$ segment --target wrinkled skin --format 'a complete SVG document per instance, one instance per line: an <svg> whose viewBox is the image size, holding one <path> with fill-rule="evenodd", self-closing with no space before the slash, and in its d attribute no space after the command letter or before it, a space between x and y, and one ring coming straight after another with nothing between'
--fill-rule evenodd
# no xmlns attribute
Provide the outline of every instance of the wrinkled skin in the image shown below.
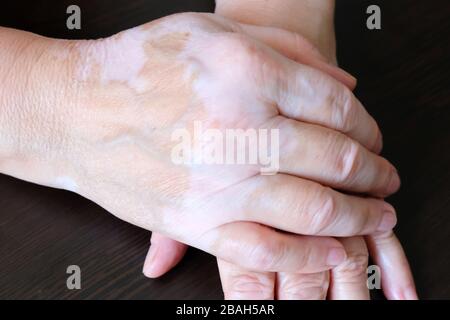
<svg viewBox="0 0 450 320"><path fill-rule="evenodd" d="M349 90L332 78L307 66L295 63L242 33L232 32L240 29L225 21L212 19L210 15L187 14L168 18L140 30L130 30L87 49L95 63L87 72L87 78L96 92L84 103L98 106L116 104L120 107L126 104L134 107L110 111L110 115L100 117L107 123L99 130L97 120L85 132L86 137L98 137L94 143L103 146L76 152L90 156L82 160L85 171L79 180L81 194L93 200L126 221L170 236L175 239L212 253L223 259L246 267L270 271L308 271L327 270L343 258L337 241L330 238L315 238L278 233L255 222L297 234L334 236L364 234L395 225L394 209L386 203L375 198L365 199L342 194L295 175L354 191L363 191L382 196L398 189L398 177L392 165L363 147L378 148L378 127ZM209 128L279 128L281 138L281 175L261 176L255 166L174 166L169 157L173 144L169 134L178 126L189 128L199 119ZM126 46L144 46L149 58L135 78L127 79L127 83L115 83L115 76L95 70L100 61L95 56L107 45L106 63L121 64L111 48ZM336 131L291 119L307 119L311 122L324 123L359 140L361 144ZM92 103L93 99L107 94L109 100ZM141 56L128 57L134 66ZM111 98L109 92L118 92L120 96ZM345 117L350 114L357 119L347 121ZM279 200L261 202L261 198ZM159 61L152 61L150 57L158 57ZM84 116L90 111L80 110ZM315 250L297 250L303 247ZM255 32L250 26L247 32ZM105 70L114 67L106 65Z"/></svg>
<svg viewBox="0 0 450 320"><path fill-rule="evenodd" d="M369 294L366 283L367 276L366 271L368 260L368 250L362 237L341 239L347 251L347 260L331 270L331 278L329 271L307 274L282 272L276 273L267 273L248 270L220 259L218 261L224 293L226 299L325 299L328 294L328 299L369 299ZM405 256L400 244L391 231L374 234L366 239L375 262L382 267L383 291L389 299L417 299L411 273ZM157 277L165 273L178 263L183 256L187 248L184 244L172 240L157 233L152 233L152 244L144 266L144 273L150 277ZM257 14L242 18L242 10L224 6L216 9L222 15L245 22L262 23ZM298 19L288 20L284 16L282 22L277 25L288 28L290 22L292 31L303 31L311 37L314 43L320 44L320 40L316 41L306 25L311 22ZM322 53L332 61L336 61L334 54L334 40L329 43L322 43ZM322 29L326 29L326 19L321 20ZM331 31L325 38L334 39ZM276 13L272 13L272 21L276 21ZM297 27L292 29L292 24Z"/></svg>
<svg viewBox="0 0 450 320"><path fill-rule="evenodd" d="M299 35L278 29L242 25L214 15L189 13L170 16L102 40L92 41L59 41L35 36L24 47L40 53L34 61L25 63L27 80L4 81L5 92L17 92L7 88L20 82L34 90L21 101L21 113L1 112L1 128L12 133L1 143L12 148L11 156L0 163L1 172L32 182L73 191L94 201L121 219L213 254L222 260L253 270L276 272L317 272L327 270L343 262L347 256L342 244L332 237L347 237L391 230L397 221L394 208L380 198L395 192L401 184L396 170L388 161L376 154L381 148L381 136L376 123L351 92L355 80L341 70L326 63L324 58ZM280 133L280 167L277 175L260 175L260 165L237 165L175 164L171 157L176 142L171 138L174 130L182 127L192 132L194 121L201 121L205 128L226 129L278 129ZM368 194L364 197L349 195L338 190ZM6 109L15 105L2 96Z"/></svg>

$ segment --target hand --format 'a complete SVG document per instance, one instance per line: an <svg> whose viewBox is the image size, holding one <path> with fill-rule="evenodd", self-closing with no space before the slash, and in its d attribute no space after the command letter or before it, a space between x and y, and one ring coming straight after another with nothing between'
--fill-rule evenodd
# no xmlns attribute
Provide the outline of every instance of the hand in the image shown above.
<svg viewBox="0 0 450 320"><path fill-rule="evenodd" d="M356 142L335 131L289 119L276 114L280 112L297 119L319 117L318 123L330 123L330 127L343 130L367 146L377 147L378 130L374 121L364 110L348 89L321 73L309 68L298 80L304 66L287 59L243 34L229 33L239 28L225 20L212 21L211 16L190 14L168 18L149 27L148 31L133 30L132 38L150 37L149 43L157 44L157 48L149 47L149 56L163 57L162 65L155 65L137 89L115 100L124 99L123 105L133 105L131 112L144 108L146 113L139 113L139 122L114 112L112 124L127 127L124 142L121 132L108 133L107 141L96 139L94 148L90 148L89 158L81 160L89 175L80 179L83 183L80 192L123 219L146 228L159 231L230 261L238 262L245 267L271 271L312 270L327 270L336 263L326 259L342 246L330 238L312 238L281 234L254 222L291 232L304 234L339 235L361 234L392 227L396 222L392 206L376 199L366 199L345 195L292 175L301 176L349 190L367 192L378 195L390 193L398 188L398 178L393 167L385 160L368 151ZM198 119L217 128L280 128L281 140L297 136L282 150L281 171L291 175L259 176L259 168L234 166L211 169L207 166L174 166L170 158L172 146L170 135L177 126L189 128ZM290 74L294 77L288 83L300 85L281 89L306 93L304 99L287 96L276 102L266 103L274 98L273 90L280 91L279 82ZM343 106L352 110L359 120L344 128L336 110ZM105 101L96 101L96 97L117 88L100 84L99 92L93 94L89 104L104 109ZM128 35L127 31L116 38L100 43L109 54ZM165 83L163 93L152 87L156 81ZM240 26L255 37L259 28ZM279 199L279 204L261 202L260 198ZM185 35L173 34L189 28L191 33L187 41ZM176 83L181 79L196 78L195 83ZM273 103L285 104L285 112L273 107ZM249 73L257 81L257 85L246 80ZM310 102L303 112L297 105L305 105L308 98ZM300 208L296 205L301 196L305 207ZM341 103L342 95L349 95L348 102ZM89 137L103 135L87 130ZM317 88L313 94L307 92L312 85ZM169 42L166 49L161 43L161 38ZM192 75L183 74L186 69L195 71ZM138 57L126 57L135 64ZM153 127L151 133L146 132L146 125ZM271 84L278 73L282 78ZM317 159L322 159L323 165L317 167ZM245 111L243 103L253 106ZM316 141L312 146L302 141ZM325 169L337 164L339 169ZM161 104L168 105L163 111L159 108ZM89 154L81 149L76 154ZM133 162L132 168L122 164ZM172 51L184 47L184 52ZM201 92L191 92L200 86ZM136 90L142 91L136 100ZM98 128L95 118L92 128ZM301 251L301 247L315 249ZM305 82L312 84L302 89ZM260 71L260 65L269 68ZM305 252L311 252L311 256L305 257ZM147 87L145 82L154 79ZM132 78L128 83L139 82ZM287 218L278 219L281 213ZM232 55L232 62L225 59ZM178 109L171 112L170 106ZM173 119L167 116L174 112ZM139 141L145 141L144 148Z"/></svg>
<svg viewBox="0 0 450 320"><path fill-rule="evenodd" d="M21 152L28 161L15 161L15 165L1 168L4 173L38 183L72 190L96 202L121 219L209 252L224 260L261 271L314 271L327 270L345 260L345 251L338 241L329 237L311 237L298 235L349 236L390 230L396 223L394 208L377 198L350 196L321 185L382 197L397 190L400 182L394 166L368 149L376 151L382 146L378 127L349 89L335 79L349 80L348 75L317 58L319 54L300 37L286 31L242 25L210 14L182 14L168 17L100 41L60 42L67 49L43 54L34 70L49 65L63 65L64 77L54 79L39 92L37 105L25 101L24 107L36 107L39 118L24 133L19 132ZM239 165L175 164L173 158L174 142L171 135L178 129L186 129L192 137L192 129L199 120L205 128L216 128L222 133L229 129L278 129L280 134L280 173L273 176L260 175L261 165ZM62 84L65 90L46 94L51 85ZM281 234L272 228L290 232ZM42 140L49 144L40 149ZM11 116L11 123L18 122ZM56 100L59 108L53 108Z"/></svg>
<svg viewBox="0 0 450 320"><path fill-rule="evenodd" d="M346 262L332 270L332 284L329 289L329 277L328 272L324 272L312 274L286 273L265 273L248 271L219 259L219 267L226 298L260 299L277 297L281 299L324 299L327 295L332 299L365 299L369 298L366 282L366 271L368 259L367 248L362 238L342 239L346 247L348 256ZM388 298L395 299L417 299L412 278L406 258L400 244L392 232L386 232L373 235L367 239L375 260L383 269L383 289ZM143 272L152 277L160 276L175 265L182 257L186 247L182 244L156 234L152 234L152 246L147 257ZM245 10L231 10L227 8L221 12L229 17L236 17L236 13L242 14ZM334 60L334 40L328 46L328 55ZM297 30L308 30L308 23L296 22ZM258 20L262 15L253 13L250 18ZM327 34L325 38L334 39L334 32ZM283 24L291 21L283 16ZM320 18L320 13L308 16ZM272 21L276 19L276 15L272 14ZM273 290L277 281L277 292ZM290 12L298 12L298 10L290 10ZM297 1L293 6L300 5ZM317 38L312 37L314 43ZM321 19L322 22L330 19Z"/></svg>
<svg viewBox="0 0 450 320"><path fill-rule="evenodd" d="M231 0L222 0L217 2L218 6L217 11L226 16L240 21L258 24L265 24L268 20L272 26L280 27L299 32L313 42L330 61L336 62L333 20L334 12L334 1L327 0L303 1L281 1L274 0L257 4L258 0L252 1L255 3L246 2L247 8L243 8L244 4ZM327 296L332 299L364 299L369 298L366 282L366 268L368 260L367 250L362 238L355 237L342 240L347 250L347 261L332 270L332 281L328 291L327 272L306 275L283 273L277 274L277 293L272 290L265 290L266 294L271 294L283 298L290 299L298 297L314 299ZM413 280L406 257L399 242L392 231L373 234L368 237L367 241L374 260L381 268L383 291L389 299L417 299ZM239 292L238 287L232 285L238 279L249 279L248 272L241 270L241 277L230 278L227 269L232 267L226 264L218 263L224 285L228 284L228 294L232 297L234 293ZM271 276L267 274L260 274L261 283L267 283ZM248 292L246 298L252 298L252 292ZM259 12L261 7L264 12Z"/></svg>

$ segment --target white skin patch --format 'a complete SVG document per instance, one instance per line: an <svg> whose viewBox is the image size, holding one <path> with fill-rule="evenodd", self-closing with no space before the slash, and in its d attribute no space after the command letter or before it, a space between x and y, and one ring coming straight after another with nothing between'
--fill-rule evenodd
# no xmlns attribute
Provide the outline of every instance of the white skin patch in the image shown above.
<svg viewBox="0 0 450 320"><path fill-rule="evenodd" d="M71 177L65 176L60 176L56 178L54 182L54 187L61 189L62 189L73 192L77 192L78 188L78 186L76 182Z"/></svg>
<svg viewBox="0 0 450 320"><path fill-rule="evenodd" d="M85 65L80 69L79 76L83 82L95 73L95 69L99 68L101 83L105 84L116 82L124 83L139 92L145 90L147 84L144 77L139 77L139 74L143 68L148 58L143 45L149 37L148 33L143 31L141 27L138 27L122 32L110 38L104 39L99 42L88 42L89 49L84 54L87 60Z"/></svg>
<svg viewBox="0 0 450 320"><path fill-rule="evenodd" d="M196 75L193 87L196 96L201 99L203 107L208 111L209 121L219 120L224 124L242 128L246 128L250 125L254 126L272 116L278 113L275 106L266 104L261 98L261 91L262 87L260 83L249 81L253 78L248 76L252 70L242 70L240 60L245 59L244 54L238 50L234 51L233 47L239 48L238 43L227 34L219 36L215 34L202 34L191 38L188 42L184 51L180 54L180 58L186 60L188 67L186 71L186 80ZM192 63L192 56L202 56L209 57L200 64ZM214 41L217 45L211 46ZM251 123L246 119L251 119Z"/></svg>
<svg viewBox="0 0 450 320"><path fill-rule="evenodd" d="M277 203L284 203L281 196L276 201L266 192L269 179L258 179L259 167L252 165L221 165L187 164L177 165L171 161L171 149L177 143L170 140L172 132L179 128L192 132L195 121L200 121L205 129L217 129L224 133L228 129L258 129L265 126L269 120L278 116L278 109L273 100L278 91L274 78L284 76L281 58L261 45L250 43L218 24L211 22L211 16L188 14L174 16L152 23L146 27L135 28L98 42L87 43L82 52L87 65L79 72L88 81L87 90L91 90L80 109L79 118L84 130L80 130L79 152L82 171L77 173L80 193L124 220L142 227L165 234L172 238L208 251L217 239L217 228L231 222L246 221L253 213L249 204L266 202L278 207ZM67 190L77 190L76 182L67 177L59 177L55 183Z"/></svg>
<svg viewBox="0 0 450 320"><path fill-rule="evenodd" d="M177 127L190 129L194 121L201 121L206 128L216 128L220 130L257 128L267 119L277 114L277 108L261 99L259 83L248 81L247 70L239 70L246 53L239 50L240 44L229 40L229 34L220 25L186 15L177 22L173 19L162 21L154 26L134 28L97 42L84 42L80 47L84 63L77 72L78 76L96 90L83 110L86 139L94 139L96 146L80 153L88 155L88 177L81 177L79 189L74 180L69 177L58 177L55 182L57 187L72 191L77 190L123 219L137 225L168 234L177 239L207 250L208 244L196 243L195 239L205 232L234 220L239 207L257 186L251 183L246 184L250 190L243 190L238 196L231 190L233 186L259 173L259 169L252 165L189 165L178 167L170 161L170 133ZM93 110L95 116L86 116L87 110ZM179 112L179 116L167 117L168 114ZM158 127L163 122L164 129Z"/></svg>

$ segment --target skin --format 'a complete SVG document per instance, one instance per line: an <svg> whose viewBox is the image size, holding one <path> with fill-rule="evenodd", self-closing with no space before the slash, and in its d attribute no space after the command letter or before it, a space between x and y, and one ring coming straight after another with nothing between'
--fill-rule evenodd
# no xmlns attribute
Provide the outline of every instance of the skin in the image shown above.
<svg viewBox="0 0 450 320"><path fill-rule="evenodd" d="M346 255L343 245L332 237L362 235L391 230L396 222L395 209L378 198L395 192L401 184L395 168L385 159L376 154L381 145L381 136L376 123L349 89L352 78L338 68L332 66L303 38L294 33L278 29L245 25L211 14L186 13L170 16L101 40L91 41L62 41L4 28L0 29L2 45L0 72L4 85L0 87L1 172L34 183L70 190L94 201L120 219L208 252L223 260L247 269L271 272L315 272L327 270L345 261ZM280 133L280 173L270 176L262 176L258 165L213 166L205 164L175 164L171 158L174 145L172 134L179 127L192 130L194 121L202 121L205 127L221 130L232 128L278 129ZM361 197L337 191L324 185L351 192L361 192L369 196Z"/></svg>
<svg viewBox="0 0 450 320"><path fill-rule="evenodd" d="M226 299L325 299L328 293L328 299L369 299L369 293L366 284L366 270L368 262L368 250L362 237L341 238L347 252L347 259L329 272L322 272L309 274L293 273L271 273L257 272L244 269L220 259L218 261L224 293ZM235 3L231 1L217 1L216 13L241 21L257 24L269 21L279 27L292 30L309 36L310 40L321 49L325 56L331 57L330 61L335 61L334 34L332 19L332 14L334 7L332 1L326 1L321 8L315 7L311 10L307 3L284 1L279 6L275 6L277 1L263 3L267 4L272 3L269 12L254 12L251 6L243 10L243 2ZM398 241L392 231L373 234L366 239L374 260L381 268L383 273L382 280L383 291L389 299L417 299L412 275L405 255ZM152 236L152 245L144 265L144 273L150 277L157 277L169 270L182 258L186 249L185 245L155 233ZM292 19L286 19L289 12L304 13L310 20L296 18ZM321 30L328 30L323 34L311 31L311 26L319 26ZM281 14L276 10L280 8L291 8ZM310 21L312 17L319 17L317 21ZM324 38L330 41L323 43Z"/></svg>

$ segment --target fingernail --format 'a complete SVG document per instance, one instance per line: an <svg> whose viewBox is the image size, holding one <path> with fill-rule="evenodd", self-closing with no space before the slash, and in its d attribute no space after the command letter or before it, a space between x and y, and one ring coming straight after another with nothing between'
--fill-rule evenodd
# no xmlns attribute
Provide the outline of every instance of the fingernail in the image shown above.
<svg viewBox="0 0 450 320"><path fill-rule="evenodd" d="M417 300L419 299L416 291L414 288L409 288L404 291L404 296L406 300Z"/></svg>
<svg viewBox="0 0 450 320"><path fill-rule="evenodd" d="M155 276L154 273L154 269L155 265L154 261L157 253L157 247L151 246L147 256L144 263L143 274L147 277L152 278Z"/></svg>
<svg viewBox="0 0 450 320"><path fill-rule="evenodd" d="M388 194L390 194L394 193L399 189L401 182L397 171L393 168L391 170L390 180L387 189Z"/></svg>
<svg viewBox="0 0 450 320"><path fill-rule="evenodd" d="M333 65L329 63L325 63L326 66L332 76L337 80L341 82L352 90L356 87L357 81L357 79L349 73L342 69L337 66Z"/></svg>
<svg viewBox="0 0 450 320"><path fill-rule="evenodd" d="M376 154L380 154L383 148L383 138L380 130L378 130L378 132L375 144L373 148L373 150Z"/></svg>
<svg viewBox="0 0 450 320"><path fill-rule="evenodd" d="M354 83L356 86L357 79L353 75L346 71L340 68L339 69L343 76L344 76L348 78L350 82Z"/></svg>
<svg viewBox="0 0 450 320"><path fill-rule="evenodd" d="M333 248L329 250L326 262L328 266L336 266L342 263L346 258L346 253L344 249L342 248Z"/></svg>
<svg viewBox="0 0 450 320"><path fill-rule="evenodd" d="M394 228L397 222L397 218L393 207L387 203L385 203L383 214L383 216L378 226L377 231L388 231Z"/></svg>

